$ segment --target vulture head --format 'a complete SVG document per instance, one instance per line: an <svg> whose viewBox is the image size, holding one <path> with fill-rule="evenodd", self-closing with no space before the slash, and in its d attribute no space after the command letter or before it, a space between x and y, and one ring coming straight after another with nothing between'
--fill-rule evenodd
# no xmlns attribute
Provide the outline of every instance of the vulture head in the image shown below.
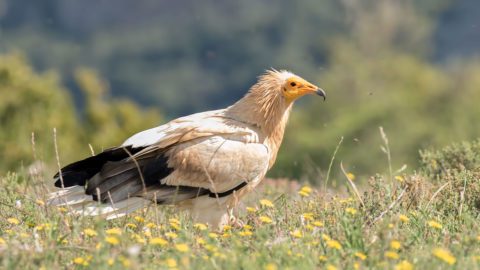
<svg viewBox="0 0 480 270"><path fill-rule="evenodd" d="M269 133L279 128L283 131L283 128L287 122L289 113L294 101L303 96L312 94L321 96L326 100L326 94L322 89L297 75L285 70L278 71L273 69L266 71L263 75L259 76L258 81L250 89L244 97L228 109L229 113L237 118L250 123L258 125Z"/></svg>
<svg viewBox="0 0 480 270"><path fill-rule="evenodd" d="M315 94L320 96L326 99L326 95L324 91L320 88L300 77L290 72L286 71L277 71L273 70L268 72L265 76L268 77L276 77L278 81L278 86L281 93L287 103L291 103L300 97L310 94Z"/></svg>

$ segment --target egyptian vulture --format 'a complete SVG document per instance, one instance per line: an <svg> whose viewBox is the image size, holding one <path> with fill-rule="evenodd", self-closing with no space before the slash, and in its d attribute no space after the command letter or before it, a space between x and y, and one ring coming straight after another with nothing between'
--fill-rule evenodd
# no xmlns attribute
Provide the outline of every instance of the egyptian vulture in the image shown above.
<svg viewBox="0 0 480 270"><path fill-rule="evenodd" d="M254 189L260 182L275 162L292 106L295 100L307 94L317 94L325 98L325 91L290 72L286 71L267 70L265 74L261 75L245 96L232 105L224 109L198 113L176 119L163 125L140 132L127 139L121 146L108 149L98 154L65 166L55 176L55 186L62 189L50 194L50 205L65 206L74 214L99 215L109 219L120 217L153 203L164 205L174 205L181 209L188 210L195 221L206 223L213 227L220 227L230 221L232 211L242 197Z"/></svg>

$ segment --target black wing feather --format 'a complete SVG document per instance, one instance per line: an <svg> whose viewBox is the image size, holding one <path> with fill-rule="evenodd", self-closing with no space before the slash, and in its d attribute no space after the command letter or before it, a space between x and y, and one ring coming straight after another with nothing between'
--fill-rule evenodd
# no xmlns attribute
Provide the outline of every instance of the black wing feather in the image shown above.
<svg viewBox="0 0 480 270"><path fill-rule="evenodd" d="M61 180L59 176L59 172L55 174L54 178L58 178L54 185L57 187L62 187L62 180L63 178L63 187L69 187L78 185L81 186L85 186L88 179L92 177L101 170L104 165L109 161L119 161L125 159L129 157L129 153L132 155L144 149L145 148L133 148L130 146L126 147L121 147L108 149L96 155L73 163L68 165L61 170L62 174L62 178Z"/></svg>

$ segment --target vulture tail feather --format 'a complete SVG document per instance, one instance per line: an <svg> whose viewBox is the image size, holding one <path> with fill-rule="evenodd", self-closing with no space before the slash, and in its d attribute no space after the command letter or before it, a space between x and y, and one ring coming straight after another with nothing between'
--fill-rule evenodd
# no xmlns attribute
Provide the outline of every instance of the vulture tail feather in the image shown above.
<svg viewBox="0 0 480 270"><path fill-rule="evenodd" d="M60 177L59 172L53 177L56 179L55 186L57 187L69 187L77 185L84 187L88 179L89 179L99 172L106 163L110 161L119 161L128 158L130 153L131 156L145 148L133 148L130 146L126 147L120 147L108 149L98 154L68 165L61 169L62 177ZM63 181L63 186L62 185L62 179Z"/></svg>

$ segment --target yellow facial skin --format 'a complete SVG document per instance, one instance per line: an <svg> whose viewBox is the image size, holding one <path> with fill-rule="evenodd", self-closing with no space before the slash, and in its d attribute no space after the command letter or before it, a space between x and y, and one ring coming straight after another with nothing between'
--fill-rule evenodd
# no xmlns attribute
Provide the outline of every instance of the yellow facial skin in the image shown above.
<svg viewBox="0 0 480 270"><path fill-rule="evenodd" d="M325 92L318 87L299 77L292 77L287 79L282 90L285 97L288 102L292 102L302 96L309 94L316 94L325 97Z"/></svg>

